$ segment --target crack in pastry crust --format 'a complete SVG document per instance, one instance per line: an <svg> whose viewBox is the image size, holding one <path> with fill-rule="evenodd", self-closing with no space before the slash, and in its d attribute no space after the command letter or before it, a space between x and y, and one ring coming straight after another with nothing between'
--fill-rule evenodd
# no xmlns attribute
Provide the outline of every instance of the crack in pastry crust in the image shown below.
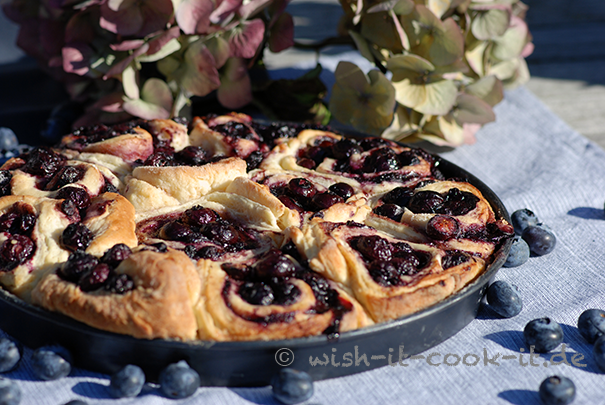
<svg viewBox="0 0 605 405"><path fill-rule="evenodd" d="M68 135L55 148L39 147L6 162L0 169L0 284L29 303L62 313L96 328L147 339L212 340L284 339L324 334L337 339L338 333L405 316L429 307L457 292L483 272L499 245L512 235L512 226L498 218L479 190L464 180L444 178L439 170L438 159L424 151L378 138L348 138L323 128L304 125L262 124L241 113L196 117L189 125L183 120L136 120L122 125L81 128Z"/></svg>

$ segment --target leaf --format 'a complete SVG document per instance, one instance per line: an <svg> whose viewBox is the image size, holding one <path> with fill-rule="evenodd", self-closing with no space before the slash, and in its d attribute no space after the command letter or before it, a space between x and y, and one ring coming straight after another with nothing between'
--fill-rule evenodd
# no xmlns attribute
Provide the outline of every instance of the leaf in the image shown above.
<svg viewBox="0 0 605 405"><path fill-rule="evenodd" d="M425 74L435 70L435 66L425 59L416 55L411 54L407 55L396 55L388 60L387 65L387 69L393 72L394 76L396 72L408 70L414 72L418 74Z"/></svg>
<svg viewBox="0 0 605 405"><path fill-rule="evenodd" d="M124 90L124 94L131 99L138 99L140 95L139 94L139 89L137 81L137 72L132 66L128 66L123 70L122 75L122 85Z"/></svg>
<svg viewBox="0 0 605 405"><path fill-rule="evenodd" d="M357 66L349 62L340 62L335 71L336 81L332 91L329 108L335 118L343 123L351 125L360 130L372 134L379 134L392 122L395 104L395 91L390 81L378 70L371 70L367 77Z"/></svg>
<svg viewBox="0 0 605 405"><path fill-rule="evenodd" d="M134 100L128 99L124 101L123 107L125 111L134 116L149 120L154 119L165 119L170 118L170 112L158 105L151 103L145 101L141 99L136 99Z"/></svg>
<svg viewBox="0 0 605 405"><path fill-rule="evenodd" d="M160 79L156 78L151 78L146 81L141 90L141 98L147 102L160 106L169 111L172 106L173 99L171 91L167 83Z"/></svg>
<svg viewBox="0 0 605 405"><path fill-rule="evenodd" d="M217 69L222 67L227 61L231 54L228 42L221 36L216 35L209 38L205 41L205 45L213 56L215 61L215 65Z"/></svg>
<svg viewBox="0 0 605 405"><path fill-rule="evenodd" d="M484 124L495 121L495 115L490 105L479 98L470 94L460 93L457 98L453 114L458 123L471 123Z"/></svg>
<svg viewBox="0 0 605 405"><path fill-rule="evenodd" d="M231 109L238 109L244 107L252 101L252 92L251 83L246 64L244 60L239 58L230 58L226 63L220 86L217 91L217 97L222 106Z"/></svg>
<svg viewBox="0 0 605 405"><path fill-rule="evenodd" d="M396 90L395 97L400 104L404 105L424 114L439 115L445 115L451 110L455 103L458 90L456 84L452 81L443 79L428 83L428 82L415 83L410 81L410 79L405 79L397 82L393 81L393 86Z"/></svg>
<svg viewBox="0 0 605 405"><path fill-rule="evenodd" d="M428 0L426 5L429 10L439 18L440 18L449 10L450 6L451 0Z"/></svg>
<svg viewBox="0 0 605 405"><path fill-rule="evenodd" d="M210 25L210 15L214 9L214 3L210 0L182 0L176 10L175 16L178 25L185 34L189 35L206 33Z"/></svg>
<svg viewBox="0 0 605 405"><path fill-rule="evenodd" d="M483 76L485 73L485 52L488 46L492 46L486 41L477 41L474 45L466 49L465 57L468 63L472 70L480 76Z"/></svg>
<svg viewBox="0 0 605 405"><path fill-rule="evenodd" d="M477 11L471 23L471 31L476 38L482 40L490 40L503 35L507 29L509 25L511 17L511 12L510 8L500 7L502 8L494 8L486 10Z"/></svg>
<svg viewBox="0 0 605 405"><path fill-rule="evenodd" d="M491 55L498 60L505 60L518 57L522 52L528 40L528 28L525 22L518 17L514 16L511 19L511 24L507 31L501 36L493 39L493 46L491 50Z"/></svg>
<svg viewBox="0 0 605 405"><path fill-rule="evenodd" d="M369 13L383 12L392 11L397 15L407 15L411 13L414 9L414 2L411 0L389 0L384 2L380 3L369 8L366 12Z"/></svg>
<svg viewBox="0 0 605 405"><path fill-rule="evenodd" d="M369 61L373 63L374 61L374 55L368 43L365 38L355 31L349 30L348 32L350 36L353 40L357 49L363 57L364 57Z"/></svg>
<svg viewBox="0 0 605 405"><path fill-rule="evenodd" d="M165 58L174 53L179 51L181 48L180 42L176 39L172 39L164 45L158 52L152 53L148 50L146 54L139 57L136 59L140 62L155 62Z"/></svg>
<svg viewBox="0 0 605 405"><path fill-rule="evenodd" d="M214 57L202 41L198 40L190 45L185 54L185 62L173 73L180 86L194 95L200 96L204 96L217 89L220 85L219 75L215 65Z"/></svg>
<svg viewBox="0 0 605 405"><path fill-rule="evenodd" d="M467 86L464 91L468 94L478 97L487 103L492 107L501 102L504 96L502 82L495 76L491 75L482 78Z"/></svg>
<svg viewBox="0 0 605 405"><path fill-rule="evenodd" d="M464 142L464 131L462 127L458 125L453 117L449 116L439 116L437 117L432 117L423 128L422 132L417 135L420 139L426 140L439 146L461 146Z"/></svg>
<svg viewBox="0 0 605 405"><path fill-rule="evenodd" d="M126 67L130 65L134 59L145 53L149 48L149 44L146 43L134 52L130 54L119 62L115 64L107 71L103 77L105 81L112 76L119 76L126 68Z"/></svg>
<svg viewBox="0 0 605 405"><path fill-rule="evenodd" d="M294 44L294 22L292 16L287 13L283 13L280 17L276 19L270 30L270 34L268 42L270 51L275 53L280 52L293 46Z"/></svg>
<svg viewBox="0 0 605 405"><path fill-rule="evenodd" d="M430 56L430 61L436 66L443 66L450 65L462 58L464 51L464 40L462 32L460 28L452 18L448 18L443 23L444 30L435 30L433 35L434 37L434 41L430 48L429 54Z"/></svg>
<svg viewBox="0 0 605 405"><path fill-rule="evenodd" d="M229 39L229 45L231 52L231 56L245 58L252 58L256 53L263 39L265 26L261 19L256 19L249 21L244 21L234 28L232 30Z"/></svg>
<svg viewBox="0 0 605 405"><path fill-rule="evenodd" d="M381 48L385 48L393 52L398 53L404 50L401 39L397 31L397 28L389 12L377 12L375 13L367 14L363 16L360 23L361 25L360 34L370 42Z"/></svg>

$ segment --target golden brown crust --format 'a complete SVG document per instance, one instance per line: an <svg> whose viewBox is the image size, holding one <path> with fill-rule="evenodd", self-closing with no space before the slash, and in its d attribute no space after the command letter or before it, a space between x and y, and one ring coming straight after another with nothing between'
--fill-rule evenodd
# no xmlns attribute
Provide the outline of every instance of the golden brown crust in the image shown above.
<svg viewBox="0 0 605 405"><path fill-rule="evenodd" d="M140 251L123 261L116 269L116 273L130 275L134 281L136 288L123 294L116 294L102 289L91 292L84 292L75 284L61 279L54 273L49 274L38 285L32 294L32 302L52 311L59 312L98 329L124 334L128 334L139 338L152 339L156 338L190 340L196 337L197 327L193 307L199 296L200 282L193 264L189 258L181 252L173 251L166 253L160 253L149 251Z"/></svg>
<svg viewBox="0 0 605 405"><path fill-rule="evenodd" d="M135 232L135 212L134 208L130 202L120 195L115 193L105 193L94 199L87 211L87 215L81 222L93 233L94 238L86 250L87 253L99 256L117 243L123 243L130 247L134 247L138 244Z"/></svg>

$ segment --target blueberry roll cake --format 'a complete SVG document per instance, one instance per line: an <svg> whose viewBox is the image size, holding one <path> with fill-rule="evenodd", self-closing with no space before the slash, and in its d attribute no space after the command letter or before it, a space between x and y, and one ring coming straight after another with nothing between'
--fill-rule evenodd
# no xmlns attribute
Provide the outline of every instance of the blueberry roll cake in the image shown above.
<svg viewBox="0 0 605 405"><path fill-rule="evenodd" d="M419 149L378 138L350 138L320 126L257 122L245 114L233 113L184 119L162 120L136 120L111 126L99 125L74 130L53 147L36 147L7 161L0 169L0 286L28 303L63 314L98 329L149 339L240 341L295 338L323 334L335 339L343 332L402 317L429 307L462 290L492 263L495 251L512 235L512 227L497 215L479 190L463 179L447 179L439 170L439 158Z"/></svg>
<svg viewBox="0 0 605 405"><path fill-rule="evenodd" d="M372 323L362 307L335 283L303 266L291 256L277 249L271 249L260 257L236 264L202 261L198 267L202 274L201 278L204 282L202 297L197 306L199 328L199 337L204 340L254 340L283 339L325 334L332 338L337 338L339 333L368 325Z"/></svg>

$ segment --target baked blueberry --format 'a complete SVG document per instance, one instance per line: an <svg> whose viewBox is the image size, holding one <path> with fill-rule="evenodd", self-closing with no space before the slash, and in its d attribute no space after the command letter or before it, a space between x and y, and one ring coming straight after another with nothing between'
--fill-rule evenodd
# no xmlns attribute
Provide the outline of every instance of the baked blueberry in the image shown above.
<svg viewBox="0 0 605 405"><path fill-rule="evenodd" d="M91 270L82 276L77 283L82 291L87 292L93 291L98 289L104 286L111 274L111 270L108 265L104 263L100 263Z"/></svg>
<svg viewBox="0 0 605 405"><path fill-rule="evenodd" d="M522 301L518 293L518 290L516 286L512 286L505 281L499 280L490 285L487 290L486 297L490 308L502 317L507 318L513 317L519 314L523 307Z"/></svg>
<svg viewBox="0 0 605 405"><path fill-rule="evenodd" d="M145 375L142 369L138 366L129 364L116 373L111 376L110 385L110 393L114 398L135 397L140 393L145 383Z"/></svg>
<svg viewBox="0 0 605 405"><path fill-rule="evenodd" d="M537 217L531 210L527 209L519 209L521 210L514 211L511 216L511 222L514 228L516 234L521 235L525 229L529 226L538 225L539 221Z"/></svg>
<svg viewBox="0 0 605 405"><path fill-rule="evenodd" d="M285 404L296 404L301 403L309 399L313 396L314 390L312 378L305 372L289 368L280 369L280 372L272 378L271 384L274 397L279 401Z"/></svg>
<svg viewBox="0 0 605 405"><path fill-rule="evenodd" d="M2 262L6 267L11 268L23 263L33 256L36 250L36 245L32 240L26 236L17 234L13 234L7 239L4 242L0 248L0 266Z"/></svg>
<svg viewBox="0 0 605 405"><path fill-rule="evenodd" d="M402 207L407 206L412 196L414 195L413 190L405 187L397 187L384 195L382 198L383 202L395 204Z"/></svg>
<svg viewBox="0 0 605 405"><path fill-rule="evenodd" d="M605 337L601 336L594 342L593 351L593 358L596 363L598 367L601 371L605 372Z"/></svg>
<svg viewBox="0 0 605 405"><path fill-rule="evenodd" d="M106 251L103 255L101 259L102 262L107 264L111 267L117 267L121 262L129 257L132 253L131 249L127 245L123 243L118 243Z"/></svg>
<svg viewBox="0 0 605 405"><path fill-rule="evenodd" d="M15 369L21 358L21 352L20 347L17 343L10 339L6 338L0 338L0 373L8 372Z"/></svg>
<svg viewBox="0 0 605 405"><path fill-rule="evenodd" d="M80 250L85 250L90 244L94 236L90 230L82 223L73 223L75 224L70 224L66 227L61 236L61 242L63 246L69 250L73 251Z"/></svg>
<svg viewBox="0 0 605 405"><path fill-rule="evenodd" d="M341 183L336 183L330 186L329 189L330 192L341 197L345 200L346 200L351 197L354 193L354 191L353 187L346 183L340 182Z"/></svg>
<svg viewBox="0 0 605 405"><path fill-rule="evenodd" d="M394 204L384 204L375 208L373 211L376 215L383 216L398 222L400 221L404 212L404 209L398 205Z"/></svg>
<svg viewBox="0 0 605 405"><path fill-rule="evenodd" d="M532 253L539 256L546 255L554 250L556 243L556 238L553 232L543 225L541 223L536 225L530 225L525 228L522 234L522 238L526 241Z"/></svg>
<svg viewBox="0 0 605 405"><path fill-rule="evenodd" d="M526 241L519 236L517 234L513 239L509 253L505 262L503 266L508 268L521 266L523 264L529 259L530 255L530 249Z"/></svg>
<svg viewBox="0 0 605 405"><path fill-rule="evenodd" d="M392 256L392 247L388 241L378 236L373 235L371 236L363 236L350 241L353 243L353 247L363 254L363 256L369 260L378 260L389 261Z"/></svg>
<svg viewBox="0 0 605 405"><path fill-rule="evenodd" d="M525 341L528 347L534 346L534 352L542 353L546 353L556 348L563 340L563 331L560 325L549 318L545 317L545 318L534 319L526 325L523 332Z"/></svg>
<svg viewBox="0 0 605 405"><path fill-rule="evenodd" d="M546 405L564 405L569 404L574 400L576 393L576 389L574 384L571 379L555 375L547 378L542 382L539 388L539 395L542 401Z"/></svg>
<svg viewBox="0 0 605 405"><path fill-rule="evenodd" d="M313 196L312 201L313 206L318 210L321 210L329 208L334 205L338 203L343 203L344 199L337 195L333 194L329 192L325 192L323 193L318 193Z"/></svg>
<svg viewBox="0 0 605 405"><path fill-rule="evenodd" d="M70 357L68 352L64 348L50 347L47 346L36 349L33 353L31 359L31 365L35 376L40 379L46 381L59 379L67 376L71 371Z"/></svg>
<svg viewBox="0 0 605 405"><path fill-rule="evenodd" d="M438 213L445 199L438 193L434 191L428 190L424 190L418 192L412 196L407 206L412 212L417 213Z"/></svg>
<svg viewBox="0 0 605 405"><path fill-rule="evenodd" d="M288 191L291 196L296 199L298 197L307 198L311 198L315 195L317 191L314 185L308 180L304 178L294 178L288 182Z"/></svg>
<svg viewBox="0 0 605 405"><path fill-rule="evenodd" d="M84 274L86 274L98 265L99 261L95 256L86 253L83 251L79 250L70 254L67 261L58 269L57 273L60 278L64 280L76 283L81 279Z"/></svg>
<svg viewBox="0 0 605 405"><path fill-rule="evenodd" d="M594 343L597 339L605 334L605 311L598 309L589 309L582 312L577 323L578 329L581 335L590 343Z"/></svg>
<svg viewBox="0 0 605 405"><path fill-rule="evenodd" d="M13 381L4 377L0 377L0 405L17 405L20 403L22 396L21 390L17 384Z"/></svg>
<svg viewBox="0 0 605 405"><path fill-rule="evenodd" d="M459 221L455 218L451 216L445 215L434 215L428 222L426 228L426 232L428 236L436 240L446 240L455 238L459 235L460 229Z"/></svg>
<svg viewBox="0 0 605 405"><path fill-rule="evenodd" d="M160 388L161 390L167 397L175 399L188 397L194 394L200 384L200 379L199 374L188 365L186 361L182 360L181 361L171 364L161 371L159 378Z"/></svg>

